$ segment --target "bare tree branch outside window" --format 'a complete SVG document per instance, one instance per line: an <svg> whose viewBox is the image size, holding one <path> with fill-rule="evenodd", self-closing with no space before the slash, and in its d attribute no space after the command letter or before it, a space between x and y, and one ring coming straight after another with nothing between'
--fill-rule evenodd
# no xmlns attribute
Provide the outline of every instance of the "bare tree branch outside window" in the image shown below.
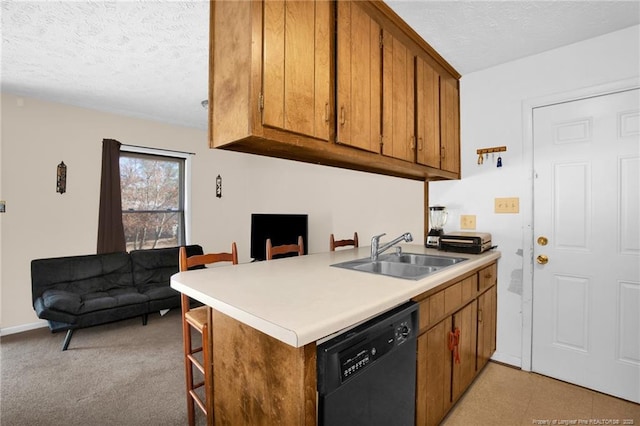
<svg viewBox="0 0 640 426"><path fill-rule="evenodd" d="M184 240L184 159L144 154L122 152L120 158L120 166L123 218L127 250L172 247L182 244Z"/></svg>

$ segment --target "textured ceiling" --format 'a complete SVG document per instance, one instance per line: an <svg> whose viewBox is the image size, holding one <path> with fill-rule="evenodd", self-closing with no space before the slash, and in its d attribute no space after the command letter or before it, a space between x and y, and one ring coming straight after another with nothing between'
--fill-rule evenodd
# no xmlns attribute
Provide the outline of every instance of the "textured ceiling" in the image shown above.
<svg viewBox="0 0 640 426"><path fill-rule="evenodd" d="M2 91L202 129L206 128L206 112L199 104L207 95L209 5L207 1L26 1L2 0ZM463 75L475 71L634 25L640 24L640 1L388 1L389 5Z"/></svg>

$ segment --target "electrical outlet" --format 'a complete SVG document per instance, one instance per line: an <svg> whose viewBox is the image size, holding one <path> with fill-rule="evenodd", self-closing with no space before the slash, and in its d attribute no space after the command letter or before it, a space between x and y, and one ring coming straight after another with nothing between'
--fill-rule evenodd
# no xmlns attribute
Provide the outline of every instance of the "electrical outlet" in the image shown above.
<svg viewBox="0 0 640 426"><path fill-rule="evenodd" d="M519 197L511 197L509 198L495 198L495 210L494 208L495 213L519 213Z"/></svg>
<svg viewBox="0 0 640 426"><path fill-rule="evenodd" d="M460 218L460 228L462 229L475 230L476 228L476 216L474 215L461 215Z"/></svg>

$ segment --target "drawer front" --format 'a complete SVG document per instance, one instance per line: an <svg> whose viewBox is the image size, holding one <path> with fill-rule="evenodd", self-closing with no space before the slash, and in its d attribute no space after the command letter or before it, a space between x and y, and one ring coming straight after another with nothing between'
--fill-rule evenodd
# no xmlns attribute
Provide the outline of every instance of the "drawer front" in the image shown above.
<svg viewBox="0 0 640 426"><path fill-rule="evenodd" d="M478 291L481 292L497 283L497 265L498 264L494 263L489 266L483 269L478 272Z"/></svg>

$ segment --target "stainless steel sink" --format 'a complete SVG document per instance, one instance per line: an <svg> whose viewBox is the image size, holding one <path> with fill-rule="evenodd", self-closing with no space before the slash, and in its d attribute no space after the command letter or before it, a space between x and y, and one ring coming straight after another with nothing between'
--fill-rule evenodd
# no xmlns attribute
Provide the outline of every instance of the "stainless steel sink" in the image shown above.
<svg viewBox="0 0 640 426"><path fill-rule="evenodd" d="M407 279L418 280L443 269L466 260L466 258L457 258L442 256L407 253L389 254L379 256L378 260L372 261L370 257L335 264L331 266L389 276Z"/></svg>
<svg viewBox="0 0 640 426"><path fill-rule="evenodd" d="M453 265L466 260L466 258L451 257L431 255L408 253L403 253L399 254L387 254L379 257L379 260L407 264L440 268Z"/></svg>

